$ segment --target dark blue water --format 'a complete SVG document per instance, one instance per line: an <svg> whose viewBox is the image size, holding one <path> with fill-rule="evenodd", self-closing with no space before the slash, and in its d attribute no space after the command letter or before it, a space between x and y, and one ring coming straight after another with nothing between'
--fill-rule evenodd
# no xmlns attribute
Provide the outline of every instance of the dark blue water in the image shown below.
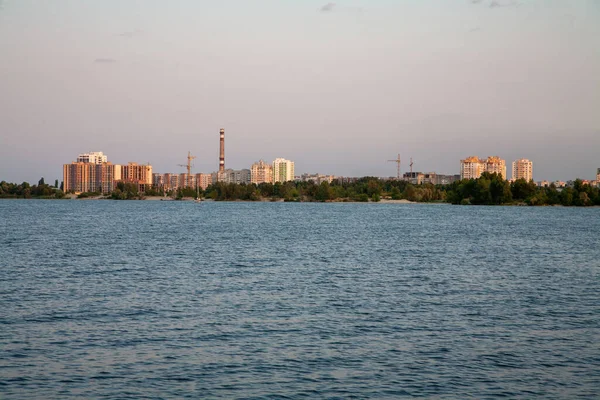
<svg viewBox="0 0 600 400"><path fill-rule="evenodd" d="M600 391L600 209L374 204L205 203L179 202L42 201L0 201L0 399L130 398L392 398L407 397L448 398L598 398Z"/></svg>

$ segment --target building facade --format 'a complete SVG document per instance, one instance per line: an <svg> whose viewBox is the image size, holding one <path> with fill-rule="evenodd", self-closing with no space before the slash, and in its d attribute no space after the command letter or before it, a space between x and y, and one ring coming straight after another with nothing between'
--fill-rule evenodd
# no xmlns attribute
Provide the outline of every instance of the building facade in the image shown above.
<svg viewBox="0 0 600 400"><path fill-rule="evenodd" d="M312 174L308 174L306 173L301 175L299 180L305 182L309 182L311 181L318 185L319 185L323 182L325 182L332 183L336 178L336 177L332 175Z"/></svg>
<svg viewBox="0 0 600 400"><path fill-rule="evenodd" d="M229 169L225 169L225 170L213 173L211 178L214 183L214 181L226 183L243 184L251 184L251 171L248 169L237 170Z"/></svg>
<svg viewBox="0 0 600 400"><path fill-rule="evenodd" d="M77 158L76 162L86 163L99 164L106 163L107 161L107 156L102 153L104 152L90 152L88 153L84 153L79 155Z"/></svg>
<svg viewBox="0 0 600 400"><path fill-rule="evenodd" d="M480 177L483 172L483 164L481 160L476 156L472 156L460 161L461 165L460 172L461 179L476 179Z"/></svg>
<svg viewBox="0 0 600 400"><path fill-rule="evenodd" d="M513 161L512 166L512 180L514 181L518 179L523 179L528 182L533 181L533 169L532 162L527 159L521 159Z"/></svg>
<svg viewBox="0 0 600 400"><path fill-rule="evenodd" d="M496 173L500 175L505 179L507 179L506 170L506 164L504 160L496 156L491 156L486 159L481 159L476 156L472 156L460 161L461 163L460 175L461 179L477 179L485 172L492 173Z"/></svg>
<svg viewBox="0 0 600 400"><path fill-rule="evenodd" d="M293 181L295 176L294 173L294 162L281 158L277 158L272 162L273 170L273 183L282 182Z"/></svg>
<svg viewBox="0 0 600 400"><path fill-rule="evenodd" d="M507 180L506 167L506 162L502 159L497 156L489 156L485 161L484 172L495 173L502 176L503 179Z"/></svg>
<svg viewBox="0 0 600 400"><path fill-rule="evenodd" d="M210 174L203 173L199 173L195 175L196 184L198 188L199 186L202 190L206 190L206 188L212 184L212 175Z"/></svg>
<svg viewBox="0 0 600 400"><path fill-rule="evenodd" d="M260 161L253 163L251 167L251 183L255 184L268 183L273 183L273 166L261 160Z"/></svg>
<svg viewBox="0 0 600 400"><path fill-rule="evenodd" d="M133 183L147 185L152 185L152 166L148 164L142 165L130 161L127 165L121 165L121 181L129 183Z"/></svg>
<svg viewBox="0 0 600 400"><path fill-rule="evenodd" d="M73 192L77 193L86 192L99 192L104 194L112 192L115 187L114 173L115 171L115 165L107 162L99 164L84 162L73 162L72 164L63 164L63 188L65 192Z"/></svg>

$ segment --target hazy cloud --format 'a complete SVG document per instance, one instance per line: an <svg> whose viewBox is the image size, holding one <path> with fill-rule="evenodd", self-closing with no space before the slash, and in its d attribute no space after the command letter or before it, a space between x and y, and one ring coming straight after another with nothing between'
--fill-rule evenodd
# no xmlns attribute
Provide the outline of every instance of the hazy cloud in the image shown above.
<svg viewBox="0 0 600 400"><path fill-rule="evenodd" d="M505 7L516 6L518 5L517 2L513 1L508 1L492 0L489 7L492 8Z"/></svg>
<svg viewBox="0 0 600 400"><path fill-rule="evenodd" d="M97 58L93 61L96 63L114 63L118 60L116 60L112 58Z"/></svg>
<svg viewBox="0 0 600 400"><path fill-rule="evenodd" d="M507 7L516 6L520 5L514 0L493 0L489 3L489 7L492 8ZM470 0L471 5L472 4L480 4L484 3L484 0Z"/></svg>
<svg viewBox="0 0 600 400"><path fill-rule="evenodd" d="M133 31L128 31L117 34L117 36L123 37L126 38L130 38L138 35L144 31L140 30L137 30L137 29Z"/></svg>
<svg viewBox="0 0 600 400"><path fill-rule="evenodd" d="M322 6L320 10L322 11L320 12L329 12L333 10L336 5L336 3L334 3L330 2Z"/></svg>

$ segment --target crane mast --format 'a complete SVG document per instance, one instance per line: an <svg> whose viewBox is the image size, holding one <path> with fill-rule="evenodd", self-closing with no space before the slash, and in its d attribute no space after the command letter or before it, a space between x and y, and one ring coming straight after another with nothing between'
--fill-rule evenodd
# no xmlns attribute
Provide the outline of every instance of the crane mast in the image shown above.
<svg viewBox="0 0 600 400"><path fill-rule="evenodd" d="M191 152L188 151L187 162L187 164L178 164L178 166L182 167L186 167L187 171L187 187L192 187L191 182L192 182L191 178L191 174L192 164L191 165L192 160L196 158L196 157L191 155Z"/></svg>
<svg viewBox="0 0 600 400"><path fill-rule="evenodd" d="M389 162L393 162L397 163L397 180L400 180L401 168L401 158L399 153L397 156L397 159L391 160L386 160Z"/></svg>

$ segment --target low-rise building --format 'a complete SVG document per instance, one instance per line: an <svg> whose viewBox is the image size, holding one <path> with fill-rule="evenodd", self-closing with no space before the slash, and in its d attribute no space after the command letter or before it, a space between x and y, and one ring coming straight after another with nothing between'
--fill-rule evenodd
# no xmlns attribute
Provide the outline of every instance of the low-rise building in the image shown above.
<svg viewBox="0 0 600 400"><path fill-rule="evenodd" d="M297 180L305 182L309 182L311 181L318 185L319 185L323 182L325 182L332 183L336 178L335 176L331 175L326 175L315 173L317 174L313 174L303 173Z"/></svg>
<svg viewBox="0 0 600 400"><path fill-rule="evenodd" d="M251 184L251 171L248 169L235 170L231 169L225 169L225 170L213 173L212 174L211 178L213 182L218 182L240 184Z"/></svg>
<svg viewBox="0 0 600 400"><path fill-rule="evenodd" d="M418 185L422 184L445 185L450 184L455 181L460 179L460 175L450 175L438 174L434 172L425 173L419 172L408 172L403 174L403 180L410 182L412 184Z"/></svg>

